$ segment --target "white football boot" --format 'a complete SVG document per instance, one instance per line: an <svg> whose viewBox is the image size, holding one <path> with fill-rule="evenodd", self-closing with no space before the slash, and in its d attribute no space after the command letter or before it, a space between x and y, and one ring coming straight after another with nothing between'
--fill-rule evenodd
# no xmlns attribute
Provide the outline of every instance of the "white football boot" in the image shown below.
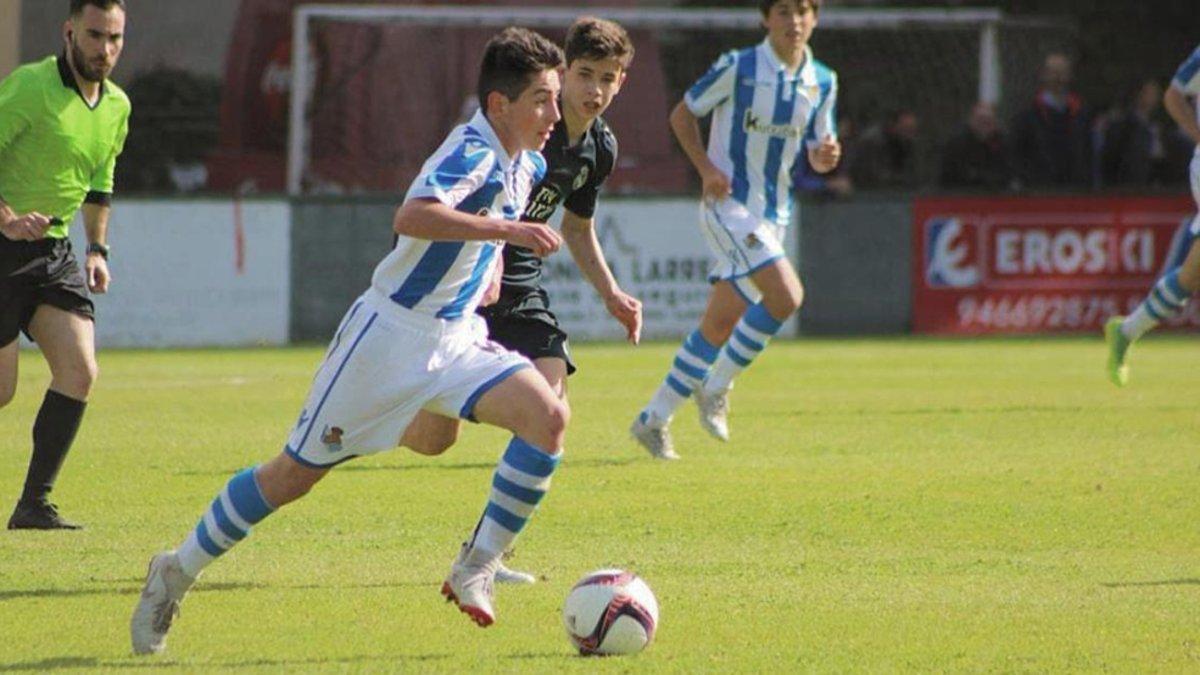
<svg viewBox="0 0 1200 675"><path fill-rule="evenodd" d="M654 424L659 420L652 420L649 413L643 412L636 417L631 426L630 432L634 439L656 459L667 460L679 460L679 455L674 451L672 438L667 423Z"/></svg>
<svg viewBox="0 0 1200 675"><path fill-rule="evenodd" d="M501 562L501 556L490 554L474 549L461 550L452 565L451 572L443 584L441 592L448 600L454 602L462 612L466 614L481 627L490 626L495 620L495 611L493 606L494 584L497 569Z"/></svg>
<svg viewBox="0 0 1200 675"><path fill-rule="evenodd" d="M728 399L729 389L718 391L709 391L703 385L695 389L693 395L699 410L699 420L703 429L715 439L725 442L729 440L728 418L729 406Z"/></svg>
<svg viewBox="0 0 1200 675"><path fill-rule="evenodd" d="M497 583L516 585L531 585L536 583L537 579L533 574L511 569L507 567L504 561L508 560L513 556L513 551L506 551L501 558L501 562L496 570L495 579ZM464 541L457 556L454 564L459 564L463 562L466 552L468 549L468 544Z"/></svg>
<svg viewBox="0 0 1200 675"><path fill-rule="evenodd" d="M137 654L161 653L165 647L166 638L173 621L180 614L180 603L194 581L182 571L175 551L168 551L156 555L151 559L145 584L132 617L130 626L133 652Z"/></svg>

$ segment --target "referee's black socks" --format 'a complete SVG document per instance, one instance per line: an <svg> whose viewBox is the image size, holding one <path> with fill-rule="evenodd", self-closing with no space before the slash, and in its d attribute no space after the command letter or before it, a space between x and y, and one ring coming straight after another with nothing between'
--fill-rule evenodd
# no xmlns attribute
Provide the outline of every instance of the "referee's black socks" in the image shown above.
<svg viewBox="0 0 1200 675"><path fill-rule="evenodd" d="M33 451L21 500L23 502L42 502L46 501L78 430L87 404L54 391L48 390L33 427Z"/></svg>

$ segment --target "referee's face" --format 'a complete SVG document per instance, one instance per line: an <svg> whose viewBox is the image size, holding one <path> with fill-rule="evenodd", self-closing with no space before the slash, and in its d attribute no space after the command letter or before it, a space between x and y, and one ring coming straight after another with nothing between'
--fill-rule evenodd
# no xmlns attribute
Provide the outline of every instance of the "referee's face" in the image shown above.
<svg viewBox="0 0 1200 675"><path fill-rule="evenodd" d="M125 11L115 4L106 11L93 5L86 5L79 14L70 18L64 26L72 62L80 77L91 82L101 82L110 75L118 60L123 48L125 25Z"/></svg>

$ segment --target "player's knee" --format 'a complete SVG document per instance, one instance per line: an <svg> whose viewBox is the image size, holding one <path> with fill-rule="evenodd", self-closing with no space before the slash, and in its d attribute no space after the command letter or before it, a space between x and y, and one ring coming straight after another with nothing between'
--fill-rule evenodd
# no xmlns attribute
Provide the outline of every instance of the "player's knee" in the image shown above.
<svg viewBox="0 0 1200 675"><path fill-rule="evenodd" d="M538 446L556 455L561 449L565 431L570 419L570 410L568 405L557 399L548 404L537 425L541 431Z"/></svg>
<svg viewBox="0 0 1200 675"><path fill-rule="evenodd" d="M86 400L99 375L99 367L94 359L89 359L67 367L61 374L55 374L56 388L61 388L66 395L82 400Z"/></svg>

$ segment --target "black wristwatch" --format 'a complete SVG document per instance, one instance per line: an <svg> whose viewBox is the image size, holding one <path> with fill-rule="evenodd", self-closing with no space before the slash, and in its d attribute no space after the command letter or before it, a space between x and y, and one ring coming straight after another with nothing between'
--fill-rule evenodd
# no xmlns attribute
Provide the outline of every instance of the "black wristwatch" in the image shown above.
<svg viewBox="0 0 1200 675"><path fill-rule="evenodd" d="M87 255L94 253L98 254L107 261L109 259L110 251L110 247L104 243L94 242L89 244L86 250Z"/></svg>

